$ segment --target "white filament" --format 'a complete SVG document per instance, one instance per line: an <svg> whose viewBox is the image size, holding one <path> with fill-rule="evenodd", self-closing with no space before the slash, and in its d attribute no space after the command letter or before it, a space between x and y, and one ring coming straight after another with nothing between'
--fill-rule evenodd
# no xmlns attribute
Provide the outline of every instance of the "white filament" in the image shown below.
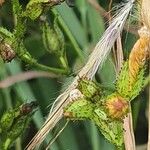
<svg viewBox="0 0 150 150"><path fill-rule="evenodd" d="M85 76L90 79L94 76L99 66L100 68L103 64L103 63L107 57L110 52L111 49L115 41L119 35L122 30L126 20L130 11L133 6L133 4L134 0L133 0L131 1L130 1L126 4L124 6L116 16L113 20L109 27L107 29L104 34L100 40L97 44L87 63L83 68L79 74L79 76Z"/></svg>

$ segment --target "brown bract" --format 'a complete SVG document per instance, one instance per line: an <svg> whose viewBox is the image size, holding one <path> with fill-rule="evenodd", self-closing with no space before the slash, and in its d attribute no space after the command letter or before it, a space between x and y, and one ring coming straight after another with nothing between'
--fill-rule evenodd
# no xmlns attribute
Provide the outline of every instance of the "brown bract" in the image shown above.
<svg viewBox="0 0 150 150"><path fill-rule="evenodd" d="M115 96L111 98L106 101L106 107L105 105L108 114L111 118L116 119L120 119L124 118L127 114L129 109L129 105L128 101L126 101L123 97L119 96Z"/></svg>
<svg viewBox="0 0 150 150"><path fill-rule="evenodd" d="M131 51L129 58L129 72L130 82L131 82L130 84L134 83L134 81L135 81L140 69L143 68L144 64L145 64L146 60L148 57L150 50L150 33L146 26L142 27L139 31L139 33L140 37L135 44L132 50Z"/></svg>
<svg viewBox="0 0 150 150"><path fill-rule="evenodd" d="M72 112L65 112L63 113L64 117L69 118L73 118L73 116Z"/></svg>

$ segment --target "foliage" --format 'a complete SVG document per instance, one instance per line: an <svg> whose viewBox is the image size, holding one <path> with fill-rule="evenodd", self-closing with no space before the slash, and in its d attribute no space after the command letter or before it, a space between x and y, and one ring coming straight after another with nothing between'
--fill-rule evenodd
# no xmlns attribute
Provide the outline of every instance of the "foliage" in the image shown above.
<svg viewBox="0 0 150 150"><path fill-rule="evenodd" d="M19 108L15 106L19 101L23 102L36 100L39 104L39 109L33 116L33 122L29 123L27 128L25 115L23 116L24 126L10 142L10 145L22 132L21 141L17 140L15 144L10 148L18 150L24 149L33 136L30 134L32 130L38 131L49 111L49 107L64 88L62 84L66 86L78 71L85 63L92 49L104 31L107 24L104 24L104 17L92 6L85 0L76 0L74 8L69 8L63 0L60 1L61 5L56 7L57 1L53 2L48 0L38 0L23 1L13 0L11 1L6 1L2 4L0 12L0 52L1 56L0 67L1 67L0 76L1 80L14 75L27 71L35 69L39 71L46 71L60 77L56 79L44 78L45 77L21 82L0 91L0 115L2 120L7 113L12 115ZM146 99L148 94L146 90L141 93L141 89L143 89L144 77L146 70L144 67L140 72L134 88L128 91L128 61L125 62L119 75L116 80L115 57L112 53L108 58L103 67L97 73L95 77L96 82L93 82L86 79L81 79L78 89L81 91L84 96L78 100L71 103L68 107L64 108L66 112L64 114L73 120L83 120L86 118L94 121L99 127L101 134L93 123L85 122L80 124L70 123L55 143L51 146L53 150L62 150L69 149L73 150L86 149L98 150L103 149L115 149L113 145L112 145L104 139L103 135L111 142L116 145L121 146L123 142L122 135L123 130L121 121L123 116L129 111L126 108L122 116L119 112L119 119L112 116L113 110L109 111L105 106L104 103L117 97L124 97L127 101L131 101L139 94L143 101L137 101L133 102L133 114L135 127L137 123L137 117L140 110L140 106L146 105ZM136 36L128 32L128 37L123 38L123 41L124 58L128 58L128 54L135 43ZM41 147L42 149L62 126L64 119L47 138ZM98 2L106 9L108 10L108 2L104 2L100 0ZM19 124L14 124L14 116L9 124L9 128ZM2 128L2 121L0 127L0 133L4 132ZM4 144L7 139L0 136L4 139ZM68 0L66 2L72 5ZM110 106L108 102L107 104L108 108ZM115 6L117 1L114 1ZM115 79L117 84L114 84Z"/></svg>

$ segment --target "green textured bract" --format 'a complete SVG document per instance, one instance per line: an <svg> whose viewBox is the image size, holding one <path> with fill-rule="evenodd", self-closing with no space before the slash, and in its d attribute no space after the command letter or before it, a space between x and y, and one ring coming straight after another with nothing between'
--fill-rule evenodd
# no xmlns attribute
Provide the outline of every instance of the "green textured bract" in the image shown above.
<svg viewBox="0 0 150 150"><path fill-rule="evenodd" d="M8 43L6 44L11 45L14 41L15 38L13 34L6 29L2 27L0 27L0 43L3 42L4 43Z"/></svg>
<svg viewBox="0 0 150 150"><path fill-rule="evenodd" d="M123 66L116 82L116 91L110 92L112 93L107 93L107 89L105 88L102 89L98 84L92 81L90 81L84 78L79 80L78 83L77 89L83 94L83 98L78 98L69 104L68 105L64 110L64 116L71 120L81 120L88 119L93 121L99 128L99 129L106 139L115 145L119 148L123 147L123 120L122 120L128 112L128 109L124 113L120 111L124 111L124 107L129 107L125 105L125 106L121 108L123 109L118 111L124 115L120 117L122 118L116 118L110 115L108 111L108 107L113 112L116 106L116 112L117 110L119 100L115 105L115 97L120 97L125 101L130 101L134 99L139 93L142 89L143 88L144 80L145 67L141 68L134 82L130 88L129 89L130 84L129 71L129 65L128 61L126 61ZM112 106L111 104L107 105L109 100L109 98L112 102ZM111 97L114 97L114 105L112 100Z"/></svg>
<svg viewBox="0 0 150 150"><path fill-rule="evenodd" d="M93 121L99 128L101 132L107 140L116 145L117 146L122 146L123 142L123 132L122 121L110 120L112 119L108 118L106 113L103 109L103 107L91 102L88 100L81 98L75 101L70 103L64 110L64 115L67 114L67 116L65 116L71 120L81 120L88 119Z"/></svg>
<svg viewBox="0 0 150 150"><path fill-rule="evenodd" d="M5 112L0 121L0 126L1 130L5 132L6 130L7 132L8 128L9 130L12 125L14 121L14 119L18 117L20 113L19 112L17 109L13 109L15 110L10 110L6 112Z"/></svg>
<svg viewBox="0 0 150 150"><path fill-rule="evenodd" d="M104 99L103 91L102 90L98 84L92 81L90 81L86 79L82 79L79 81L79 85L77 87L81 92L84 96L83 98L79 98L76 100L72 102L69 103L67 107L64 108L64 116L71 120L81 120L88 119L94 122L99 128L99 129L106 139L117 146L119 146L118 147L123 145L123 132L122 121L120 120L113 120L110 118L108 116L103 105ZM94 97L94 101L93 99Z"/></svg>
<svg viewBox="0 0 150 150"><path fill-rule="evenodd" d="M86 118L87 119L93 118L92 117L93 114L92 114L94 110L94 104L89 101L86 100L82 98L79 98L79 99L73 102L72 102L64 109L64 113L67 112L68 116L69 119L74 120L82 120Z"/></svg>
<svg viewBox="0 0 150 150"><path fill-rule="evenodd" d="M99 128L99 129L106 139L110 142L119 147L123 145L123 126L122 121L118 120L111 120L107 115L105 111L100 107L94 109L94 116L91 118Z"/></svg>
<svg viewBox="0 0 150 150"><path fill-rule="evenodd" d="M15 41L16 39L12 33L6 29L2 27L0 27L0 44L2 42L8 44L9 46L13 46L14 48L13 44L14 46L16 42Z"/></svg>
<svg viewBox="0 0 150 150"><path fill-rule="evenodd" d="M116 83L116 89L119 94L124 97L131 101L132 100L138 95L139 95L139 94L143 87L144 83L144 77L145 71L145 67L141 68L136 78L136 79L132 85L131 89L129 88L130 84L129 71L129 66L128 68L129 64L127 60L123 66L123 68L122 68L120 73L118 77L118 79Z"/></svg>
<svg viewBox="0 0 150 150"><path fill-rule="evenodd" d="M99 100L103 95L103 89L95 82L85 79L81 79L80 78L79 83L77 87L86 98L87 99L89 99L94 102L99 101Z"/></svg>
<svg viewBox="0 0 150 150"><path fill-rule="evenodd" d="M2 27L0 27L0 38L7 38L5 37L12 38L13 36L13 34L6 29Z"/></svg>
<svg viewBox="0 0 150 150"><path fill-rule="evenodd" d="M0 148L1 150L5 150L8 149L11 144L22 134L24 130L27 126L30 119L33 114L34 110L35 107L36 109L37 105L35 105L35 102L30 102L32 103L27 103L10 110L6 111L2 116L0 120L0 138L1 136L0 144Z"/></svg>
<svg viewBox="0 0 150 150"><path fill-rule="evenodd" d="M59 3L64 1L65 0L61 0L57 2L58 1L44 0L30 0L26 7L26 9L24 13L23 12L24 16L29 17L33 20L34 20L40 16L44 10L46 6L51 7L56 4L58 3L59 5Z"/></svg>
<svg viewBox="0 0 150 150"><path fill-rule="evenodd" d="M128 64L129 66L128 62L125 62L118 77L116 84L116 89L119 94L120 94L124 97L128 98L129 96L129 89L128 91L129 87L129 79L128 68Z"/></svg>
<svg viewBox="0 0 150 150"><path fill-rule="evenodd" d="M136 78L136 82L135 80L133 87L132 85L132 89L129 95L130 99L131 100L132 100L137 96L138 96L141 91L143 88L143 87L145 80L144 76L145 74L145 68L142 68L139 72Z"/></svg>
<svg viewBox="0 0 150 150"><path fill-rule="evenodd" d="M26 7L26 9L24 13L24 15L29 17L33 20L40 16L43 10L43 5L49 2L49 0L30 0Z"/></svg>

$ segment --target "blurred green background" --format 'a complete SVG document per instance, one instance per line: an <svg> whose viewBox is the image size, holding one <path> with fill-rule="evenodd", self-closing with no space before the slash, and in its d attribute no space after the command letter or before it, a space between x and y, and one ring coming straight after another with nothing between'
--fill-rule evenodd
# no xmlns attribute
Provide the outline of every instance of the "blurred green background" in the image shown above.
<svg viewBox="0 0 150 150"><path fill-rule="evenodd" d="M0 90L0 117L2 116L3 112L15 106L19 100L23 103L35 100L39 102L39 108L28 127L22 135L11 148L13 150L19 150L24 149L27 144L32 138L41 126L46 118L48 114L52 104L57 96L69 85L74 77L73 75L76 74L85 63L89 55L100 38L108 25L108 20L89 3L88 0L76 0L74 7L68 7L65 2L61 6L56 6L54 11L58 13L61 17L59 21L59 25L65 37L65 49L69 66L73 72L73 74L66 76L62 76L61 78L37 78L27 81L16 83L12 86ZM114 150L113 146L105 140L93 123L86 121L83 122L76 121L70 122L52 146L51 150ZM53 55L48 53L43 46L40 27L40 22L37 18L36 22L29 20L27 26L28 27L24 42L27 49L40 63L55 67L58 65L58 60ZM133 101L132 105L133 109L133 118L137 145L145 144L147 141L147 120L145 115L147 108L148 91L147 89ZM107 86L112 87L116 77L115 63L113 54L112 52L101 69L97 72L96 77L97 81ZM0 80L6 79L9 76L15 75L24 71L35 70L34 67L29 68L27 64L22 63L19 59L15 59L10 63L4 64L2 60L0 60ZM11 31L13 30L14 20L13 22L12 10L10 1L6 1L0 8L0 26L4 27ZM124 58L127 59L131 49L138 37L138 36L124 30L123 37L123 42ZM53 130L43 144L39 149L43 149L50 138L56 134L63 126L65 120L62 120ZM106 11L109 11L110 0L96 0ZM115 6L119 1L114 0L111 6ZM21 4L26 5L27 1L20 0ZM50 21L52 18L51 13L49 10L48 15ZM82 61L82 57L84 58L84 62ZM62 25L62 20L64 25Z"/></svg>

